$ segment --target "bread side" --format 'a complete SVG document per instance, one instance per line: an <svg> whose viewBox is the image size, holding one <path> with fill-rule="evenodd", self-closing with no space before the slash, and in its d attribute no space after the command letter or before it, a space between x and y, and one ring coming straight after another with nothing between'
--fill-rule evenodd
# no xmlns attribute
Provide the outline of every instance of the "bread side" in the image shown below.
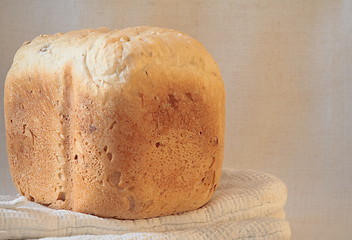
<svg viewBox="0 0 352 240"><path fill-rule="evenodd" d="M159 216L195 209L203 205L208 201L216 187L221 173L224 133L224 88L217 65L201 44L184 34L168 29L141 27L121 30L83 30L60 35L40 37L20 49L8 74L5 87L5 105L8 151L13 178L19 191L30 199L57 208L63 208L108 217L131 219Z"/></svg>
<svg viewBox="0 0 352 240"><path fill-rule="evenodd" d="M70 79L72 64L76 55L87 50L93 40L99 34L108 30L84 30L66 34L42 35L36 38L31 42L25 42L16 54L11 68L8 73L5 84L5 118L8 154L12 176L18 191L29 199L48 205L65 208L71 208L71 182L69 164L70 160L69 149L70 114L72 81Z"/></svg>

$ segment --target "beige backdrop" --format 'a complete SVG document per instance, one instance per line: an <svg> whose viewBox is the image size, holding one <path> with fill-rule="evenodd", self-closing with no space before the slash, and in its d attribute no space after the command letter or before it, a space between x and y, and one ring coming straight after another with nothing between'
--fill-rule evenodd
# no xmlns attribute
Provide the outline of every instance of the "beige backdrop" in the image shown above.
<svg viewBox="0 0 352 240"><path fill-rule="evenodd" d="M225 158L225 167L257 169L273 173L283 179L289 187L289 197L286 210L293 230L293 239L350 239L352 232L352 56L352 1L290 1L262 0L202 1L198 0L168 1L159 0L139 1L17 1L0 1L0 76L1 88L15 52L22 42L41 34L50 34L83 28L104 26L114 28L141 25L152 25L177 29L196 37L205 45L219 63L225 83L227 94L227 119ZM1 103L0 108L0 194L15 194L8 170L4 130L3 107ZM1 89L1 102L4 93Z"/></svg>

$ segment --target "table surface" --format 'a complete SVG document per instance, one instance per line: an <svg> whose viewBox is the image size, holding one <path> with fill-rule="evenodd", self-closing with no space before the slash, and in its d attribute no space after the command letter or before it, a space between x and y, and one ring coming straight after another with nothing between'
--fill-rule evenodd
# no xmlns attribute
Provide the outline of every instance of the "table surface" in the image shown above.
<svg viewBox="0 0 352 240"><path fill-rule="evenodd" d="M148 25L172 28L183 31L200 40L212 54L220 66L227 94L226 104L226 136L224 167L254 169L272 173L284 180L288 187L289 193L286 209L293 233L293 239L349 239L352 232L352 186L352 150L352 83L351 79L352 73L352 11L351 1L294 1L226 0L222 1L176 0L166 1L156 0L108 1L84 0L68 1L36 1L2 0L0 11L0 80L2 88L14 55L21 43L41 34L50 34L84 28L97 27L122 28L127 26ZM3 112L3 105L0 103L0 194L16 194L10 178L7 161ZM1 102L4 91L0 91Z"/></svg>

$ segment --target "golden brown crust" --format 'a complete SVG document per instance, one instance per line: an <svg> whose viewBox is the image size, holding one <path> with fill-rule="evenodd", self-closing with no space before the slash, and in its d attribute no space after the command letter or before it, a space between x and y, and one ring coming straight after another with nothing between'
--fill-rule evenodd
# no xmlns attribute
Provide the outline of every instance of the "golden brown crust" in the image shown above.
<svg viewBox="0 0 352 240"><path fill-rule="evenodd" d="M126 219L148 218L196 209L205 204L210 198L220 178L223 155L224 137L224 108L225 96L223 84L217 65L201 44L187 35L168 29L140 27L121 30L83 30L59 35L39 37L19 50L7 77L5 87L5 108L8 150L12 176L19 191L28 198L54 208L62 208L107 217Z"/></svg>

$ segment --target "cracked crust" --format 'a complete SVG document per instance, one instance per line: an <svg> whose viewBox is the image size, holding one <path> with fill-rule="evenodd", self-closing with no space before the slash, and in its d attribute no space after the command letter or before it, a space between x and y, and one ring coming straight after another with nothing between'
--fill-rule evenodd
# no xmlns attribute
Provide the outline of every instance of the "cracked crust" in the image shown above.
<svg viewBox="0 0 352 240"><path fill-rule="evenodd" d="M201 44L185 34L173 30L147 27L138 27L120 30L88 29L61 34L39 36L31 42L25 42L17 52L5 83L5 110L7 143L12 176L18 190L29 199L56 208L68 209L104 217L114 217L122 219L137 219L171 214L196 209L203 205L209 200L219 181L223 156L224 134L224 108L225 96L223 84L217 64Z"/></svg>

